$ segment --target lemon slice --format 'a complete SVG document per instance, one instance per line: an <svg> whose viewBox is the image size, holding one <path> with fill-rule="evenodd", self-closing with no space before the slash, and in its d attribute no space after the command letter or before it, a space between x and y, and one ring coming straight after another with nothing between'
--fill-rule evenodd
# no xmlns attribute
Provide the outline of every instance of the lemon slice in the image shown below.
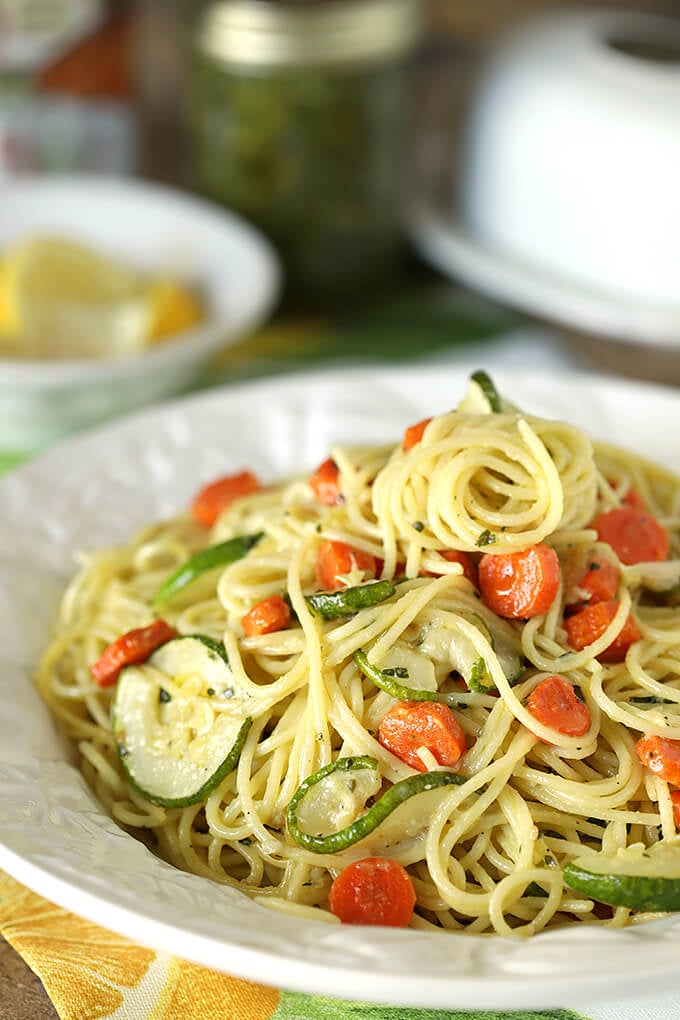
<svg viewBox="0 0 680 1020"><path fill-rule="evenodd" d="M680 842L668 844L659 843L647 848L641 843L619 850L616 854L588 853L567 863L563 870L564 880L567 885L600 902L646 912L671 912L680 910Z"/></svg>
<svg viewBox="0 0 680 1020"><path fill-rule="evenodd" d="M42 237L27 242L6 254L0 277L0 332L26 356L51 358L112 356L134 352L146 344L149 333L151 313L148 284L144 277L80 244L58 238Z"/></svg>

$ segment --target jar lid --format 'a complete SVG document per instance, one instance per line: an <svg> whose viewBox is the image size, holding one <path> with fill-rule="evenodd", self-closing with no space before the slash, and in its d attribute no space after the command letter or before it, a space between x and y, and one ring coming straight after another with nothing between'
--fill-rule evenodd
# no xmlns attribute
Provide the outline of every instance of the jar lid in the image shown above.
<svg viewBox="0 0 680 1020"><path fill-rule="evenodd" d="M267 2L263 0L223 0L210 5L198 26L197 45L202 52L225 63L261 68L339 64L363 64L402 56L412 49L421 36L423 25L422 0L336 0L312 4Z"/></svg>

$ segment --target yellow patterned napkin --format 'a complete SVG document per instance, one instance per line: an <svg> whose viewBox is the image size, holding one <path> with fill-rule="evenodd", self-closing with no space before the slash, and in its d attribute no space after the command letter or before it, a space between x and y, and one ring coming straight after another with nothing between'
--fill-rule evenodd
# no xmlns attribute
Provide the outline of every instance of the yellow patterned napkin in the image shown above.
<svg viewBox="0 0 680 1020"><path fill-rule="evenodd" d="M589 1020L569 1010L550 1010L533 1013L475 1012L455 1010L428 1010L378 1006L281 991L219 973L138 945L50 903L0 871L0 932L41 979L61 1020L261 1020Z"/></svg>
<svg viewBox="0 0 680 1020"><path fill-rule="evenodd" d="M40 978L61 1020L93 1020L108 1017L125 1020L268 1020L282 1015L276 1012L281 994L276 990L224 975L140 946L50 903L0 872L0 932Z"/></svg>

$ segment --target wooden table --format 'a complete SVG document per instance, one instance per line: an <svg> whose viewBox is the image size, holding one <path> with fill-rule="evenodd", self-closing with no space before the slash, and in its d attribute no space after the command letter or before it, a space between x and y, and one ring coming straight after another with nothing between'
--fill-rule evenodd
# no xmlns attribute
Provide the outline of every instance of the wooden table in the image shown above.
<svg viewBox="0 0 680 1020"><path fill-rule="evenodd" d="M48 998L40 981L10 946L0 936L0 1020L58 1020L57 1014Z"/></svg>

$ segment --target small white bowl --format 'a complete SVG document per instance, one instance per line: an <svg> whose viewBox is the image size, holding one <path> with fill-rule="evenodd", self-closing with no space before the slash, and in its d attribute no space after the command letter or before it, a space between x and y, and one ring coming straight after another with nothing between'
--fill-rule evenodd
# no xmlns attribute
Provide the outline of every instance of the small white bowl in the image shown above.
<svg viewBox="0 0 680 1020"><path fill-rule="evenodd" d="M469 130L463 142L463 174L456 200L465 234L497 259L552 282L553 290L581 294L581 304L624 307L636 339L677 345L680 340L680 20L638 12L571 10L524 25L493 54L470 109ZM599 325L596 313L580 325Z"/></svg>
<svg viewBox="0 0 680 1020"><path fill-rule="evenodd" d="M179 333L141 352L114 358L61 361L0 359L0 448L9 451L29 451L74 431L182 391L200 378L213 354L247 334L268 318L280 289L280 266L271 246L254 228L233 214L187 194L137 180L58 176L21 178L0 184L0 251L34 235L56 235L84 243L137 269L191 284L202 293L208 308L207 319L196 328Z"/></svg>

